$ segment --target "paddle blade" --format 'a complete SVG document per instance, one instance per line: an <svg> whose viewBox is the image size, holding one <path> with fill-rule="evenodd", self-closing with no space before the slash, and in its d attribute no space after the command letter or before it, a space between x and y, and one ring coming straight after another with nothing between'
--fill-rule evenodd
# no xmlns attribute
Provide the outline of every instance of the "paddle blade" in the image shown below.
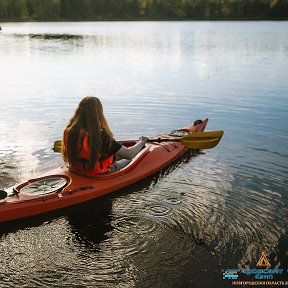
<svg viewBox="0 0 288 288"><path fill-rule="evenodd" d="M190 133L183 137L180 142L187 148L194 149L210 149L216 146L220 141L224 133L224 131L209 131L205 132L196 132Z"/></svg>
<svg viewBox="0 0 288 288"><path fill-rule="evenodd" d="M56 140L54 143L54 147L53 148L54 152L56 152L61 153L62 147L62 140Z"/></svg>

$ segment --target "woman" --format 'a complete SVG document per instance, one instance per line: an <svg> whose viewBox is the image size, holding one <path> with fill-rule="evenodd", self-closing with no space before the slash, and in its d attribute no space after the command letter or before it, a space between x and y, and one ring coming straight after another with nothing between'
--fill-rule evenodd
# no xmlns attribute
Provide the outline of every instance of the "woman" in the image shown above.
<svg viewBox="0 0 288 288"><path fill-rule="evenodd" d="M103 108L100 100L96 97L88 96L81 100L78 107L69 122L64 132L63 139L62 155L64 160L68 165L70 169L75 170L83 174L94 175L115 172L125 167L140 151L145 145L147 141L147 137L141 137L135 145L128 148L113 139L113 135L108 125L103 113ZM115 156L122 159L118 161L115 161Z"/></svg>

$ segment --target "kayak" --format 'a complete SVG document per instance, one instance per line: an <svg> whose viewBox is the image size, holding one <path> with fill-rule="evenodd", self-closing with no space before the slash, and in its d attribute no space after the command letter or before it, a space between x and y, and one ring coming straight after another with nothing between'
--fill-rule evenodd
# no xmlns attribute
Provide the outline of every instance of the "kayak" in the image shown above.
<svg viewBox="0 0 288 288"><path fill-rule="evenodd" d="M145 178L154 174L167 166L176 160L189 149L176 139L180 138L189 133L189 135L199 132L203 132L208 122L208 118L175 130L170 133L158 135L162 140L153 142L148 142L145 146L129 164L121 170L113 173L91 176L81 175L64 166L48 172L43 175L2 191L7 193L6 197L0 201L0 222L10 221L46 213L88 201L113 192L125 187L129 186ZM119 141L124 145L128 147L135 144L136 140Z"/></svg>

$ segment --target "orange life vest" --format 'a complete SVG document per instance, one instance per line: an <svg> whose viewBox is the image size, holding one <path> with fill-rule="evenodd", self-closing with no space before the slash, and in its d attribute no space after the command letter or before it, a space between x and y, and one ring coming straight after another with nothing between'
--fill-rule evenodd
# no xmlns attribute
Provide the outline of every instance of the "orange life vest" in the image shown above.
<svg viewBox="0 0 288 288"><path fill-rule="evenodd" d="M102 160L103 161L98 161L95 167L91 169L91 168L88 162L90 157L89 144L89 137L88 133L83 130L81 130L77 144L80 149L81 146L81 149L79 155L77 155L78 161L77 161L71 165L70 163L68 167L82 174L93 175L102 174L108 171L109 168L113 165L114 161L114 157L112 156ZM67 152L67 143L68 135L70 131L70 128L66 128L64 132L64 146ZM82 143L80 142L82 138L83 134L85 132L83 142L82 148L81 145Z"/></svg>

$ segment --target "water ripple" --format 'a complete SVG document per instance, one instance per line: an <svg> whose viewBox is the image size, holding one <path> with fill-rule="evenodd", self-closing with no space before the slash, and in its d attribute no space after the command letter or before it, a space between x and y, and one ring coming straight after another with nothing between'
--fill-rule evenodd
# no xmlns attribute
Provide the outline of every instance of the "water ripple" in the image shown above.
<svg viewBox="0 0 288 288"><path fill-rule="evenodd" d="M119 217L119 215L115 221L113 221L112 226L117 230L124 233L135 233L140 235L152 233L157 227L157 223L151 219L134 215L135 216L131 215L132 216L127 216Z"/></svg>

